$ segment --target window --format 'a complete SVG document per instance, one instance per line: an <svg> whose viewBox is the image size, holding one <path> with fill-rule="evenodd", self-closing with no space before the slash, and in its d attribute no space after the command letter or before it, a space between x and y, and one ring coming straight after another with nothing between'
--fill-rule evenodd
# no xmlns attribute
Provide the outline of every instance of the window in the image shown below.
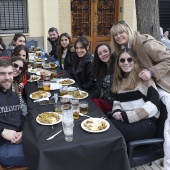
<svg viewBox="0 0 170 170"><path fill-rule="evenodd" d="M0 34L4 34L19 33L28 33L27 13L27 0L0 0Z"/></svg>

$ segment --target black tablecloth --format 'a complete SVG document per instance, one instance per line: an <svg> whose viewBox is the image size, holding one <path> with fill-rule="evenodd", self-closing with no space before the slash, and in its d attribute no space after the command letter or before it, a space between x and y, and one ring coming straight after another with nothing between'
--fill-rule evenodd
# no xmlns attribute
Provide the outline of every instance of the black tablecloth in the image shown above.
<svg viewBox="0 0 170 170"><path fill-rule="evenodd" d="M62 129L62 123L53 126L53 130L51 126L44 126L37 123L35 119L38 114L47 111L54 111L54 105L39 106L39 103L34 103L29 97L30 93L38 90L36 83L27 83L25 90L25 94L27 101L29 115L26 120L24 125L23 138L23 147L25 156L28 163L29 170L126 170L130 169L127 155L126 150L126 146L123 138L119 131L110 123L110 128L106 131L102 133L91 133L84 131L81 127L81 122L87 118L85 117L81 117L77 120L74 121L74 127L73 142L66 142L64 136L63 132L58 135L53 139L48 141L46 139L57 132ZM89 102L89 115L95 117L100 117L104 116L102 112L96 107L90 98L84 99ZM68 77L66 71L64 77ZM57 91L52 91L51 90L52 94Z"/></svg>

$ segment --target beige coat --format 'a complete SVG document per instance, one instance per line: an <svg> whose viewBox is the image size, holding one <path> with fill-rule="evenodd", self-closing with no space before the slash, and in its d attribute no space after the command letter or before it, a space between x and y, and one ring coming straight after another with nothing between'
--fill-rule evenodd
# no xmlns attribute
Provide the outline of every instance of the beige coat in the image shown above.
<svg viewBox="0 0 170 170"><path fill-rule="evenodd" d="M137 55L139 62L141 65L141 67L151 70L154 75L155 82L163 89L168 92L170 93L170 53L169 53L167 48L160 42L155 39L151 36L146 34L142 35L138 33L137 32L136 39L136 40L133 46L132 44L132 49L134 50Z"/></svg>

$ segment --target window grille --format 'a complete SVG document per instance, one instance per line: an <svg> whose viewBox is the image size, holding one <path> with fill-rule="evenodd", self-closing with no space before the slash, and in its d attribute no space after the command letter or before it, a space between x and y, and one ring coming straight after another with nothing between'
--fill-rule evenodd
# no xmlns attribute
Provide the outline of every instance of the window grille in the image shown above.
<svg viewBox="0 0 170 170"><path fill-rule="evenodd" d="M4 34L19 33L28 33L27 13L27 0L0 0L0 34Z"/></svg>

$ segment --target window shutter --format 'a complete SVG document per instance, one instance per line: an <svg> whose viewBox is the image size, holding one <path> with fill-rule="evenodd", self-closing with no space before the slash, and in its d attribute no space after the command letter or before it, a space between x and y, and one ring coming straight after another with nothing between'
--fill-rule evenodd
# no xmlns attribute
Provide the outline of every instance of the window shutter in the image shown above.
<svg viewBox="0 0 170 170"><path fill-rule="evenodd" d="M27 0L0 0L0 34L17 33L17 32L24 33L28 33L27 13Z"/></svg>

